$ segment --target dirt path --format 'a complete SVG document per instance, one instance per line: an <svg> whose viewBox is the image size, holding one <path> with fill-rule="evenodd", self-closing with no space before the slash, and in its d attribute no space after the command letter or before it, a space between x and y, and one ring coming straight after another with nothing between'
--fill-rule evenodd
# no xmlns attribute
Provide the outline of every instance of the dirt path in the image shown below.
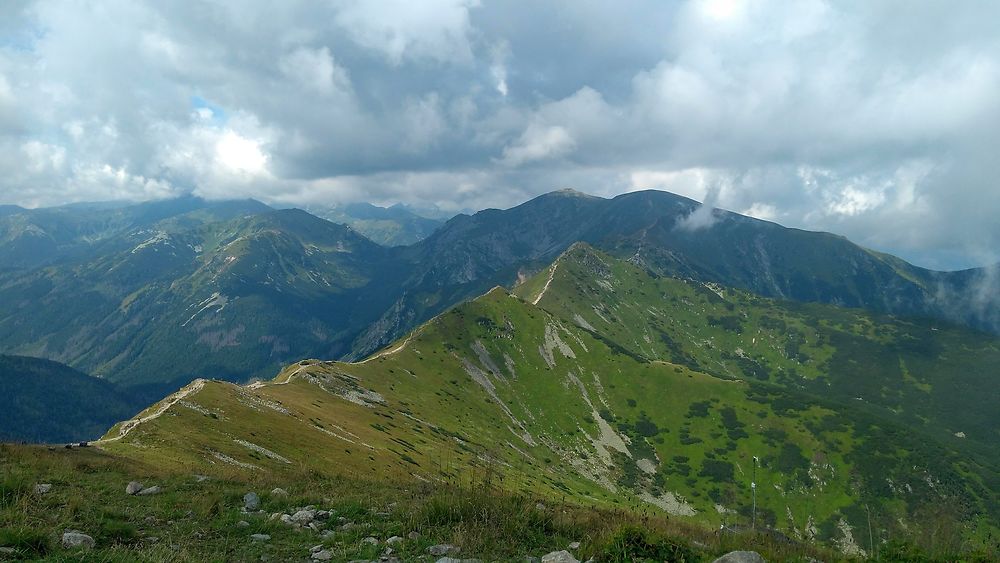
<svg viewBox="0 0 1000 563"><path fill-rule="evenodd" d="M558 264L559 263L554 263L551 267L549 275L547 280L541 291L538 295L532 302L533 305L537 305L545 294L553 280Z"/></svg>
<svg viewBox="0 0 1000 563"><path fill-rule="evenodd" d="M145 416L138 416L122 423L119 429L119 435L111 438L96 440L95 444L107 443L119 440L127 436L130 432L143 423L148 422L157 418L164 414L167 410L178 402L198 392L204 387L206 380L199 378L176 392L165 400L161 402L154 412Z"/></svg>

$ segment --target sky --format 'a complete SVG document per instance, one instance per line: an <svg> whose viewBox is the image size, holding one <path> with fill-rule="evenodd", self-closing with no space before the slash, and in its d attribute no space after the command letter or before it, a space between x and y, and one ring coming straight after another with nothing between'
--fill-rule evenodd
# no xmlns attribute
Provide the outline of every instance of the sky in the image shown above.
<svg viewBox="0 0 1000 563"><path fill-rule="evenodd" d="M35 207L79 201L146 200L193 194L208 198L254 198L283 206L344 202L433 204L453 210L511 206L548 191L569 188L606 197L641 189L665 189L726 209L800 228L830 231L932 268L956 268L1000 262L1000 42L1000 3L939 1L705 0L686 1L356 0L263 2L254 0L5 0L0 3L0 202Z"/></svg>

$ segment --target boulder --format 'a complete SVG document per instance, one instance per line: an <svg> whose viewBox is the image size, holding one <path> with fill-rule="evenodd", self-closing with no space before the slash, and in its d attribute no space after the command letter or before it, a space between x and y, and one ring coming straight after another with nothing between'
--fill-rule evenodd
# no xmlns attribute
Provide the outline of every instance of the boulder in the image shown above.
<svg viewBox="0 0 1000 563"><path fill-rule="evenodd" d="M444 556L448 555L457 554L461 549L451 544L437 544L439 545L434 545L427 548L428 553L433 556Z"/></svg>
<svg viewBox="0 0 1000 563"><path fill-rule="evenodd" d="M292 523L304 526L307 525L315 519L317 511L309 509L303 509L305 510L300 510L291 515L290 520Z"/></svg>
<svg viewBox="0 0 1000 563"><path fill-rule="evenodd" d="M551 552L545 555L541 559L541 563L580 563L572 554L565 550L561 550L563 551Z"/></svg>
<svg viewBox="0 0 1000 563"><path fill-rule="evenodd" d="M714 560L713 563L766 563L764 558L756 552L752 551L732 551Z"/></svg>
<svg viewBox="0 0 1000 563"><path fill-rule="evenodd" d="M69 549L77 548L90 549L95 548L96 542L92 537L77 530L67 530L62 536L62 547Z"/></svg>
<svg viewBox="0 0 1000 563"><path fill-rule="evenodd" d="M35 494L39 495L43 495L49 493L52 489L53 485L48 483L41 483L34 486L34 490Z"/></svg>
<svg viewBox="0 0 1000 563"><path fill-rule="evenodd" d="M142 483L136 481L132 481L128 483L125 492L129 495L133 495L137 494L145 488Z"/></svg>
<svg viewBox="0 0 1000 563"><path fill-rule="evenodd" d="M243 499L244 503L244 507L246 511L255 511L259 509L260 505L260 499L256 492L249 492L244 495Z"/></svg>

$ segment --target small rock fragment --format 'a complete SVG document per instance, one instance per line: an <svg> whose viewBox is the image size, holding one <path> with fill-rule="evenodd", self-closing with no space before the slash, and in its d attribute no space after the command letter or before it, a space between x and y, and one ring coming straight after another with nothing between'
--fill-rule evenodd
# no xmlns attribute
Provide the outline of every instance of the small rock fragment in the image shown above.
<svg viewBox="0 0 1000 563"><path fill-rule="evenodd" d="M576 541L574 542L573 542L568 545L568 549L573 550L579 549L581 544L580 542Z"/></svg>
<svg viewBox="0 0 1000 563"><path fill-rule="evenodd" d="M34 486L34 490L35 494L39 495L43 495L49 493L52 489L53 485L48 483L41 483Z"/></svg>
<svg viewBox="0 0 1000 563"><path fill-rule="evenodd" d="M330 561L334 555L330 551L326 550L321 550L311 554L311 559L315 561Z"/></svg>
<svg viewBox="0 0 1000 563"><path fill-rule="evenodd" d="M389 545L394 545L403 542L403 538L399 536L392 536L386 540L386 544Z"/></svg>
<svg viewBox="0 0 1000 563"><path fill-rule="evenodd" d="M267 534L252 534L250 537L253 542L266 542L270 540L271 536Z"/></svg>
<svg viewBox="0 0 1000 563"><path fill-rule="evenodd" d="M245 521L246 520L242 520L237 523L237 527L242 528L246 528L250 526L249 522Z"/></svg>
<svg viewBox="0 0 1000 563"><path fill-rule="evenodd" d="M275 488L269 493L273 496L279 496L286 497L288 496L288 492L281 488Z"/></svg>
<svg viewBox="0 0 1000 563"><path fill-rule="evenodd" d="M161 492L161 488L158 486L153 486L151 487L145 488L136 493L137 496L148 496L158 494Z"/></svg>
<svg viewBox="0 0 1000 563"><path fill-rule="evenodd" d="M144 487L142 483L136 481L132 481L127 484L126 490L126 494L130 495L134 495L138 493L144 489Z"/></svg>

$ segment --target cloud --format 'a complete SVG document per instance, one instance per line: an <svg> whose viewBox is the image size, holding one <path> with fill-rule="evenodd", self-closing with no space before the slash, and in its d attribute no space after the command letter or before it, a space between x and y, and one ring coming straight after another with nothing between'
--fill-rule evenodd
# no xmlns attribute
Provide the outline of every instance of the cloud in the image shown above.
<svg viewBox="0 0 1000 563"><path fill-rule="evenodd" d="M88 199L168 197L191 192L212 197L246 197L295 204L323 201L431 202L448 209L513 205L539 193L566 186L601 195L655 187L704 201L720 185L714 205L799 227L840 232L867 246L897 253L932 267L956 267L1000 259L995 217L1000 209L1000 165L992 148L1000 144L1000 49L994 25L1000 6L931 1L917 5L904 1L836 3L819 0L695 0L668 3L650 0L620 3L436 0L429 2L311 2L114 0L98 3L25 0L8 7L0 21L0 203L46 205Z"/></svg>
<svg viewBox="0 0 1000 563"><path fill-rule="evenodd" d="M719 219L719 214L715 207L718 201L722 188L721 184L716 183L708 187L704 201L686 216L677 221L674 228L681 231L694 232L699 230L711 228Z"/></svg>

